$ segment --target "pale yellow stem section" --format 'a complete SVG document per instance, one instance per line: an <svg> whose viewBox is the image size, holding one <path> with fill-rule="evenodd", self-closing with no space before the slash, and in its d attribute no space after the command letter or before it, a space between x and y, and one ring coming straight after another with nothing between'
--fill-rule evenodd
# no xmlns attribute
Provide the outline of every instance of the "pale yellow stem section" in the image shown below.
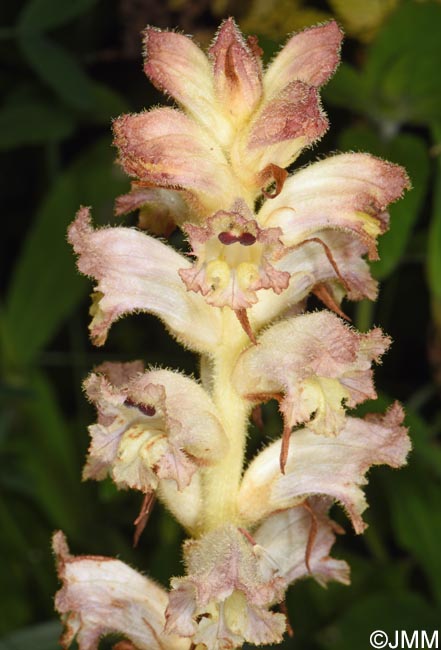
<svg viewBox="0 0 441 650"><path fill-rule="evenodd" d="M237 498L243 467L248 421L250 406L235 390L231 382L232 371L241 351L251 343L231 309L223 308L223 332L222 341L213 356L214 367L212 397L218 409L222 424L229 441L228 453L220 462L204 471L203 482L203 517L201 522L202 534L227 522L238 523Z"/></svg>

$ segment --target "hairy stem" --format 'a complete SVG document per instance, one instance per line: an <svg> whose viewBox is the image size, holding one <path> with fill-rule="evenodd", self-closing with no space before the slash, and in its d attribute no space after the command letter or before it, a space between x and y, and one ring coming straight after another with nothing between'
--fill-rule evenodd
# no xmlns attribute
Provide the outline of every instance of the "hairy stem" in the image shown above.
<svg viewBox="0 0 441 650"><path fill-rule="evenodd" d="M213 366L212 397L218 409L224 429L229 441L229 448L225 457L213 467L206 469L203 477L204 493L202 533L215 528L228 521L238 523L237 504L237 497L243 466L249 412L250 406L235 390L231 382L231 374L240 353L250 343L233 311L224 307L223 320L223 335L221 344L213 356Z"/></svg>

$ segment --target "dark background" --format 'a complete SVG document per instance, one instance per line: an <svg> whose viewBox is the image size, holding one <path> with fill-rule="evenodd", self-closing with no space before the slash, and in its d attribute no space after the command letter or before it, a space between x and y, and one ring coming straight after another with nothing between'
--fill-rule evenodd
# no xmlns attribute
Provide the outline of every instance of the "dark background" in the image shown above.
<svg viewBox="0 0 441 650"><path fill-rule="evenodd" d="M73 255L65 241L66 228L80 204L92 205L96 223L114 222L112 201L130 185L115 163L110 134L111 118L165 101L143 76L141 31L147 23L191 33L206 47L221 19L233 13L228 0L30 0L1 4L0 51L3 100L0 110L0 137L2 217L2 299L0 307L1 400L0 439L0 650L54 650L59 632L52 601L57 585L50 549L51 532L63 528L74 552L115 555L167 585L171 575L180 573L180 528L161 507L157 507L137 549L132 549L132 523L140 506L140 494L116 491L111 483L81 483L81 470L88 444L87 425L95 418L81 391L81 382L93 366L105 360L143 360L193 372L194 357L180 349L155 319L142 314L120 321L112 329L104 350L92 348L87 335L90 284L76 273ZM249 0L234 12L245 33L257 33L267 60L286 38L286 33L335 16L347 33L340 70L322 94L332 127L318 147L300 158L300 165L328 151L363 150L406 166L415 188L392 209L392 229L380 242L381 261L372 267L382 284L378 302L344 306L358 328L365 330L376 324L393 336L394 344L376 375L381 399L363 410L381 410L396 397L405 403L414 447L408 467L400 471L376 467L370 474L366 534L357 538L337 507L334 514L348 531L337 543L333 555L348 560L352 567L352 587L332 585L326 590L308 580L290 588L288 603L295 637L284 645L302 650L343 650L368 648L371 630L435 629L441 619L441 403L441 3L410 0L333 0L318 2ZM265 407L266 439L280 434L280 423L273 404ZM261 447L262 435L254 430L250 450Z"/></svg>

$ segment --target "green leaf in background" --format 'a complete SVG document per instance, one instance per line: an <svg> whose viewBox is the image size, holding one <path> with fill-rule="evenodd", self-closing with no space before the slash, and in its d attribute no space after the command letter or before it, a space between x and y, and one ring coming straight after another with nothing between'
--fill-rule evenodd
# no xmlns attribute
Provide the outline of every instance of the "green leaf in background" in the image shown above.
<svg viewBox="0 0 441 650"><path fill-rule="evenodd" d="M108 218L112 214L114 197L126 189L126 182L113 163L113 154L109 139L105 138L83 153L70 169L62 173L37 213L33 224L26 237L12 277L5 309L5 339L12 361L17 364L29 364L56 332L62 322L81 298L90 288L89 283L77 273L72 252L66 241L66 229L81 204L93 206L98 213L105 212Z"/></svg>
<svg viewBox="0 0 441 650"><path fill-rule="evenodd" d="M72 118L63 108L40 102L34 102L21 105L6 105L0 111L0 151L5 151L25 145L36 145L65 139L71 135L75 126Z"/></svg>
<svg viewBox="0 0 441 650"><path fill-rule="evenodd" d="M89 110L93 107L94 101L93 83L80 66L74 56L61 46L46 38L37 34L21 34L19 40L21 50L27 62L40 78L65 102L76 109Z"/></svg>
<svg viewBox="0 0 441 650"><path fill-rule="evenodd" d="M0 639L0 650L57 650L60 648L59 639L62 631L62 627L60 621L50 621L48 622L24 628L6 636Z"/></svg>
<svg viewBox="0 0 441 650"><path fill-rule="evenodd" d="M346 33L359 39L364 42L369 42L373 37L386 18L396 7L399 0L327 0L337 17L343 24L344 29Z"/></svg>
<svg viewBox="0 0 441 650"><path fill-rule="evenodd" d="M427 267L429 286L435 302L439 303L441 312L441 124L438 124L433 127L433 138L438 155L437 158L437 166L435 182L435 189L433 207L433 213L429 230L428 247L428 262Z"/></svg>
<svg viewBox="0 0 441 650"><path fill-rule="evenodd" d="M21 456L21 466L30 481L33 497L46 516L52 528L61 527L68 535L75 535L77 530L81 530L81 524L87 509L80 501L81 487L81 470L78 464L79 456L73 444L73 437L64 420L52 386L43 372L35 371L28 378L28 385L31 392L30 398L25 401L23 410L25 418L24 428L26 433Z"/></svg>
<svg viewBox="0 0 441 650"><path fill-rule="evenodd" d="M323 90L323 99L333 105L362 114L366 113L369 105L365 77L352 66L344 62L339 65L336 73Z"/></svg>
<svg viewBox="0 0 441 650"><path fill-rule="evenodd" d="M369 94L373 103L377 104L385 116L398 122L409 121L417 123L427 123L439 118L441 111L441 76L440 72L441 52L440 26L441 22L441 4L434 2L405 2L392 14L378 35L370 50L365 70Z"/></svg>
<svg viewBox="0 0 441 650"><path fill-rule="evenodd" d="M90 110L86 110L84 113L80 114L80 118L90 123L103 124L108 125L111 119L116 117L120 114L130 112L130 107L124 98L118 93L104 84L95 82L92 89L94 99L93 104Z"/></svg>
<svg viewBox="0 0 441 650"><path fill-rule="evenodd" d="M405 167L410 177L413 189L407 192L401 200L390 207L391 223L391 229L379 239L379 250L380 260L372 264L373 274L379 279L384 279L396 268L406 250L414 226L426 194L429 175L429 162L426 145L422 139L417 136L408 134L400 134L389 140L383 140L374 130L367 127L353 127L342 132L339 138L339 146L344 150L366 151L374 154Z"/></svg>
<svg viewBox="0 0 441 650"><path fill-rule="evenodd" d="M425 573L437 601L441 606L441 555L439 551L439 541L441 537L441 512L439 506L441 495L441 482L437 480L422 466L411 460L409 467L394 474L392 478L386 477L387 485L386 493L389 500L393 527L399 544L402 548L407 550L418 562Z"/></svg>
<svg viewBox="0 0 441 650"><path fill-rule="evenodd" d="M22 32L35 32L42 31L57 27L66 23L89 10L98 0L29 0L21 12L18 23L18 29Z"/></svg>
<svg viewBox="0 0 441 650"><path fill-rule="evenodd" d="M415 630L425 630L430 633L437 629L439 621L436 611L419 595L405 591L387 593L377 593L358 600L344 613L340 620L331 626L323 636L320 645L325 650L371 650L374 646L370 644L370 634L376 630L382 630L389 636L389 640L393 647L403 648L399 639L397 647L395 643L395 631L407 630L410 634Z"/></svg>

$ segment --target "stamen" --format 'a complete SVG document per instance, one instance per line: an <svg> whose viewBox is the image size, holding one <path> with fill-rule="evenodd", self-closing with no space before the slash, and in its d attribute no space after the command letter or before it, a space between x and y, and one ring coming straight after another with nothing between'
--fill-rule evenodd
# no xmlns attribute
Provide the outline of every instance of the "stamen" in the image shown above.
<svg viewBox="0 0 441 650"><path fill-rule="evenodd" d="M262 433L264 429L264 425L261 405L259 404L252 409L251 417L252 423L256 426Z"/></svg>
<svg viewBox="0 0 441 650"><path fill-rule="evenodd" d="M123 640L116 643L116 644L112 646L112 650L137 650L136 646L130 641L128 640Z"/></svg>

